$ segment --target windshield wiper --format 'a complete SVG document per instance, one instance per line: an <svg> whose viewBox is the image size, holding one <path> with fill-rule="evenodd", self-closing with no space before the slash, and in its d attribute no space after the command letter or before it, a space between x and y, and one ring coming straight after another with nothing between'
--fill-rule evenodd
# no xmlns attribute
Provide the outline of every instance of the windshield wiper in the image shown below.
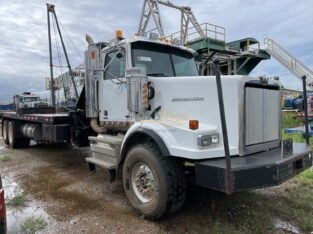
<svg viewBox="0 0 313 234"><path fill-rule="evenodd" d="M166 77L167 75L163 73L148 73L147 76L151 76L160 77Z"/></svg>

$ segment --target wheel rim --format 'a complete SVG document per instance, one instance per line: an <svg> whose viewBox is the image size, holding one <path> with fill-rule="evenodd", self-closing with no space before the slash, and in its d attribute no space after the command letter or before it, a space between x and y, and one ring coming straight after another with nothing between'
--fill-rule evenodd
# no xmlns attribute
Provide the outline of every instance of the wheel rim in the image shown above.
<svg viewBox="0 0 313 234"><path fill-rule="evenodd" d="M10 122L8 125L8 140L10 145L14 144L13 143L13 126Z"/></svg>
<svg viewBox="0 0 313 234"><path fill-rule="evenodd" d="M151 170L146 164L142 163L137 163L133 168L131 176L132 186L133 190L137 197L142 203L146 203L151 201L156 195L158 191L158 185L153 174Z"/></svg>

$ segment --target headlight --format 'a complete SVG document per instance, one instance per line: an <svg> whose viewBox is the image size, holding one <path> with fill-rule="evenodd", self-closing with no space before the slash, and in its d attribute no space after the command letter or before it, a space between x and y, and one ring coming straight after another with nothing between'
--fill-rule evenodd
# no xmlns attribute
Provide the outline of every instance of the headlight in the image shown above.
<svg viewBox="0 0 313 234"><path fill-rule="evenodd" d="M200 147L206 147L211 145L218 144L219 142L219 135L217 134L213 134L211 135L199 135L197 140L199 148Z"/></svg>

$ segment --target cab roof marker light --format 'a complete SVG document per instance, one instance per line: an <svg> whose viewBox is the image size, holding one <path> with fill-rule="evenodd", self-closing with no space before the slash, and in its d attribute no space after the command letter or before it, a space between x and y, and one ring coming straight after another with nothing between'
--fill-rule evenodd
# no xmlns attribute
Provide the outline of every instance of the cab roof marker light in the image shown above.
<svg viewBox="0 0 313 234"><path fill-rule="evenodd" d="M123 36L123 31L121 30L116 30L115 35L117 40L121 40L124 39Z"/></svg>
<svg viewBox="0 0 313 234"><path fill-rule="evenodd" d="M173 40L173 43L177 46L182 46L183 45L181 40L180 40L176 38Z"/></svg>

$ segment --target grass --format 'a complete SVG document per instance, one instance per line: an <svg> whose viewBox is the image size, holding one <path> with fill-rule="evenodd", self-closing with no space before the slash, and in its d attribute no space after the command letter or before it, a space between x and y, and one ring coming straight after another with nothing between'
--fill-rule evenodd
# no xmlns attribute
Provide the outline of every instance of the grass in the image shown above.
<svg viewBox="0 0 313 234"><path fill-rule="evenodd" d="M25 206L26 200L27 202L26 195L22 193L21 193L19 194L18 194L11 199L10 200L8 204L13 207L16 207Z"/></svg>
<svg viewBox="0 0 313 234"><path fill-rule="evenodd" d="M311 168L307 170L302 173L301 176L302 179L308 179L313 180L313 168Z"/></svg>
<svg viewBox="0 0 313 234"><path fill-rule="evenodd" d="M41 218L32 217L25 219L23 223L21 225L21 229L23 233L30 234L34 234L39 231L44 229L47 225L47 222L43 219Z"/></svg>
<svg viewBox="0 0 313 234"><path fill-rule="evenodd" d="M0 162L8 162L12 160L11 156L7 155L0 155Z"/></svg>
<svg viewBox="0 0 313 234"><path fill-rule="evenodd" d="M305 142L305 138L304 138L302 133L285 133L284 129L287 128L292 128L302 126L305 124L299 119L298 118L294 118L294 113L287 112L283 112L282 115L282 138L284 139L288 138L292 138L294 142L303 143ZM311 137L310 140L310 146L313 147L313 137Z"/></svg>
<svg viewBox="0 0 313 234"><path fill-rule="evenodd" d="M303 123L299 118L295 118L295 113L291 112L282 112L282 128L289 128L301 126L303 125Z"/></svg>
<svg viewBox="0 0 313 234"><path fill-rule="evenodd" d="M284 193L280 195L281 199L282 206L276 206L276 211L279 215L284 217L286 220L291 219L295 221L304 231L309 232L313 232L313 178L313 168L311 168L306 170L300 174L293 180L293 184L285 188ZM294 119L292 113L283 113L282 124L283 128L303 126L304 125L299 119ZM298 133L286 134L283 129L282 135L284 139L288 138L292 138L294 142L304 143L305 141L302 133ZM313 136L310 139L310 143L311 149L313 146Z"/></svg>

